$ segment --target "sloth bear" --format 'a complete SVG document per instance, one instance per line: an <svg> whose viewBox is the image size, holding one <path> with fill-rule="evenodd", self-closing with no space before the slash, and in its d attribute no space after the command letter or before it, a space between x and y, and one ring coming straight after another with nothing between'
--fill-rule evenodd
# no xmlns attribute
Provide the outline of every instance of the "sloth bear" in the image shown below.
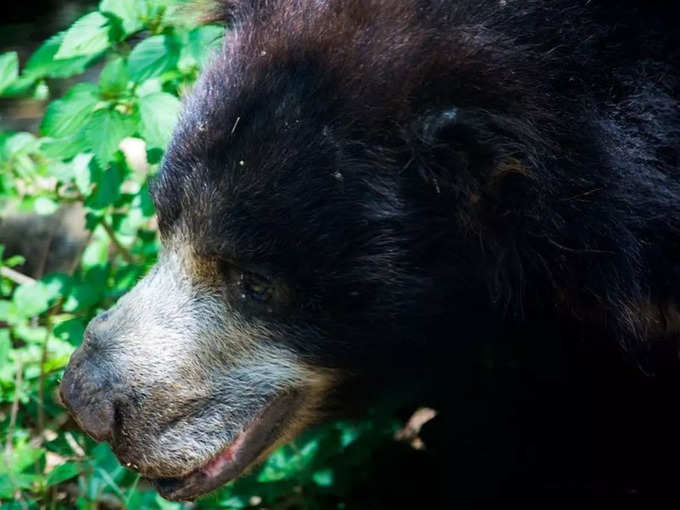
<svg viewBox="0 0 680 510"><path fill-rule="evenodd" d="M96 439L109 441L120 461L140 471L167 499L192 499L232 480L313 422L403 393L439 409L428 448L442 457L441 488L466 501L542 499L554 507L573 501L669 502L680 470L680 373L677 350L680 328L680 42L674 8L652 2L640 7L582 0L243 0L220 2L220 17L230 25L223 47L190 94L152 190L164 250L157 265L127 296L91 322L64 376L60 392L79 425Z"/></svg>

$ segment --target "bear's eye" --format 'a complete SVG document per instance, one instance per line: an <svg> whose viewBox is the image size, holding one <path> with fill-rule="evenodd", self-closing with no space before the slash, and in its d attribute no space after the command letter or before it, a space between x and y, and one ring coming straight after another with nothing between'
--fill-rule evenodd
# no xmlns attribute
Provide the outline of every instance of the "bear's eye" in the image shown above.
<svg viewBox="0 0 680 510"><path fill-rule="evenodd" d="M274 292L273 285L263 277L249 272L241 272L239 279L239 285L241 289L243 298L249 298L255 301L263 303L269 302L272 298Z"/></svg>
<svg viewBox="0 0 680 510"><path fill-rule="evenodd" d="M249 271L230 261L221 260L220 263L220 268L225 280L231 291L243 300L246 300L260 304L275 302L278 304L282 304L288 294L278 281L276 282L267 277L255 272Z"/></svg>

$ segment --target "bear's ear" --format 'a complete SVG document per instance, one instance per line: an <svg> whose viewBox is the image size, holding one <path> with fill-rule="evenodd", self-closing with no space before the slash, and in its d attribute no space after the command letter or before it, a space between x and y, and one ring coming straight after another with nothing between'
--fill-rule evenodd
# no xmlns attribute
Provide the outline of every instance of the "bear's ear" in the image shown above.
<svg viewBox="0 0 680 510"><path fill-rule="evenodd" d="M420 128L420 134L423 141L427 144L435 143L439 140L446 138L446 133L461 123L461 113L459 109L455 107L451 107L426 115L422 121Z"/></svg>
<svg viewBox="0 0 680 510"><path fill-rule="evenodd" d="M531 150L523 148L527 145L517 133L532 133L527 129L523 130L520 123L482 109L459 107L447 107L436 111L427 113L418 120L415 147L416 154L411 159L417 166L418 172L440 192L462 188L469 190L475 187L477 195L483 191L486 196L503 195L502 201L507 201L509 196L518 194L517 188L527 186L532 178L532 173L526 161L530 161ZM531 142L536 138L527 137Z"/></svg>
<svg viewBox="0 0 680 510"><path fill-rule="evenodd" d="M486 160L493 159L493 146L487 146L489 141L493 139L494 135L483 113L474 110L452 106L448 106L435 111L429 112L419 118L416 128L416 150L422 151L424 155L418 159L429 168L423 171L427 174L438 174L440 179L444 181L452 179L454 173L459 173L475 167L480 169L489 164Z"/></svg>
<svg viewBox="0 0 680 510"><path fill-rule="evenodd" d="M493 122L488 113L482 110L450 106L426 114L420 118L418 128L420 140L428 146L454 142L472 142L479 143L486 138L492 136L495 130Z"/></svg>

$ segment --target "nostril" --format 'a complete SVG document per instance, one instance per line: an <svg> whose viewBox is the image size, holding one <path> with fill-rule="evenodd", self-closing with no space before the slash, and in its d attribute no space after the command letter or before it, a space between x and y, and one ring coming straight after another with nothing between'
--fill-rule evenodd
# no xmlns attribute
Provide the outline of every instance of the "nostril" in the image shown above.
<svg viewBox="0 0 680 510"><path fill-rule="evenodd" d="M82 429L97 441L102 441L109 440L112 435L114 420L114 408L112 403L107 400L103 400L95 403L82 410L76 417L76 421Z"/></svg>
<svg viewBox="0 0 680 510"><path fill-rule="evenodd" d="M112 401L104 391L86 378L76 376L73 370L67 369L61 384L59 392L63 402L78 425L95 440L102 441L110 439L112 434L115 418L115 409Z"/></svg>

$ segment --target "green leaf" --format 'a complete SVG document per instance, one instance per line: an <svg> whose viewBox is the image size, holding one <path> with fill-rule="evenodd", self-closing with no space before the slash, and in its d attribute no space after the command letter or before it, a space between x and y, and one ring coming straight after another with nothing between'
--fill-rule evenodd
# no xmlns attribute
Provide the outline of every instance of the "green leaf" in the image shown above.
<svg viewBox="0 0 680 510"><path fill-rule="evenodd" d="M8 267L12 267L16 266L21 265L25 262L25 258L21 255L15 255L8 258L2 262L2 265L4 265Z"/></svg>
<svg viewBox="0 0 680 510"><path fill-rule="evenodd" d="M5 328L6 329L0 329L0 362L3 362L8 359L9 353L12 346L9 329Z"/></svg>
<svg viewBox="0 0 680 510"><path fill-rule="evenodd" d="M21 321L24 317L20 314L18 309L16 305L11 301L4 300L0 300L0 320L11 324L15 324Z"/></svg>
<svg viewBox="0 0 680 510"><path fill-rule="evenodd" d="M72 163L74 171L75 183L79 191L84 195L89 195L91 186L93 181L93 175L96 169L96 165L93 161L93 154L79 154L74 159Z"/></svg>
<svg viewBox="0 0 680 510"><path fill-rule="evenodd" d="M30 489L32 484L36 477L34 474L20 473L15 473L12 475L0 475L0 499L5 499L9 500L13 499L17 489ZM23 510L19 502L13 502L17 503L16 510Z"/></svg>
<svg viewBox="0 0 680 510"><path fill-rule="evenodd" d="M334 474L332 469L328 468L315 472L312 476L313 481L319 486L322 487L329 487L333 485L334 479Z"/></svg>
<svg viewBox="0 0 680 510"><path fill-rule="evenodd" d="M25 317L32 317L41 314L49 308L52 294L46 285L40 282L23 284L16 288L13 297L13 301L16 306L18 311Z"/></svg>
<svg viewBox="0 0 680 510"><path fill-rule="evenodd" d="M124 178L123 173L119 165L112 165L103 175L95 191L90 198L86 201L86 205L93 209L102 209L111 205L117 200L120 195L120 188Z"/></svg>
<svg viewBox="0 0 680 510"><path fill-rule="evenodd" d="M23 153L23 154L35 151L39 145L35 136L30 133L24 132L19 132L8 137L2 147L2 156L5 158L9 158L17 155Z"/></svg>
<svg viewBox="0 0 680 510"><path fill-rule="evenodd" d="M146 140L148 148L157 147L165 147L169 140L177 120L179 114L181 103L175 96L164 92L152 94L140 98L141 134Z"/></svg>
<svg viewBox="0 0 680 510"><path fill-rule="evenodd" d="M234 495L225 501L221 502L221 506L227 508L231 510L238 510L243 509L249 506L248 497L243 495Z"/></svg>
<svg viewBox="0 0 680 510"><path fill-rule="evenodd" d="M85 329L85 324L80 319L70 319L59 324L54 327L53 332L54 335L61 340L65 341L74 346L79 346L82 340Z"/></svg>
<svg viewBox="0 0 680 510"><path fill-rule="evenodd" d="M47 109L40 128L43 135L58 138L76 134L90 119L99 100L95 86L88 83L83 83L75 86L61 99L51 102Z"/></svg>
<svg viewBox="0 0 680 510"><path fill-rule="evenodd" d="M0 55L0 94L6 89L17 79L19 66L18 65L18 56L16 52L10 52Z"/></svg>
<svg viewBox="0 0 680 510"><path fill-rule="evenodd" d="M103 239L93 239L88 245L84 251L82 257L82 266L86 268L93 267L106 263L109 255L109 240Z"/></svg>
<svg viewBox="0 0 680 510"><path fill-rule="evenodd" d="M50 161L47 166L47 171L49 175L56 178L60 182L65 183L71 181L74 177L74 172L73 165L71 164L64 163L60 161Z"/></svg>
<svg viewBox="0 0 680 510"><path fill-rule="evenodd" d="M164 499L157 493L154 502L158 506L159 510L182 510L183 506L179 503L175 502L171 502Z"/></svg>
<svg viewBox="0 0 680 510"><path fill-rule="evenodd" d="M41 149L46 156L53 158L67 160L89 149L89 145L81 132L76 134L59 138L46 138L41 141Z"/></svg>
<svg viewBox="0 0 680 510"><path fill-rule="evenodd" d="M157 78L152 78L145 81L137 87L136 92L137 96L140 97L154 93L161 92L163 88L162 85L161 80Z"/></svg>
<svg viewBox="0 0 680 510"><path fill-rule="evenodd" d="M33 91L32 98L37 101L43 101L47 100L50 96L50 90L47 84L44 80L40 80L42 81L38 82L34 90Z"/></svg>
<svg viewBox="0 0 680 510"><path fill-rule="evenodd" d="M93 285L94 281L89 283L78 284L73 287L72 291L63 306L63 311L71 312L80 311L94 306L101 298L101 289Z"/></svg>
<svg viewBox="0 0 680 510"><path fill-rule="evenodd" d="M46 483L48 487L58 484L75 477L79 474L80 468L78 464L73 462L67 462L55 467L48 475Z"/></svg>
<svg viewBox="0 0 680 510"><path fill-rule="evenodd" d="M225 32L224 27L216 25L206 25L192 30L188 35L188 44L186 48L187 52L200 67L203 67L215 51L221 46Z"/></svg>
<svg viewBox="0 0 680 510"><path fill-rule="evenodd" d="M3 460L6 462L8 460L13 471L18 473L28 469L26 468L33 468L36 462L44 456L44 450L25 444L17 448L11 455L5 456Z"/></svg>
<svg viewBox="0 0 680 510"><path fill-rule="evenodd" d="M52 273L41 278L41 282L46 286L50 294L50 299L55 299L67 296L68 292L69 292L73 282L73 278L69 275L60 273Z"/></svg>
<svg viewBox="0 0 680 510"><path fill-rule="evenodd" d="M109 33L109 21L105 16L98 12L93 12L78 19L66 32L62 42L55 56L55 59L63 59L86 55L90 55L98 53L106 49L110 46Z"/></svg>
<svg viewBox="0 0 680 510"><path fill-rule="evenodd" d="M124 59L118 57L108 62L100 74L99 85L100 90L106 94L116 96L125 91L127 87L129 76Z"/></svg>
<svg viewBox="0 0 680 510"><path fill-rule="evenodd" d="M130 54L128 61L128 68L132 79L137 82L141 82L149 78L160 75L166 71L172 68L177 64L179 56L179 45L174 37L163 35L157 35L144 40L137 45Z"/></svg>
<svg viewBox="0 0 680 510"><path fill-rule="evenodd" d="M99 164L104 169L115 153L122 139L133 134L136 129L136 123L133 117L121 113L115 110L103 109L95 112L89 122L85 130L85 134Z"/></svg>
<svg viewBox="0 0 680 510"><path fill-rule="evenodd" d="M35 78L28 76L20 76L15 80L4 90L0 93L0 97L10 98L30 96L35 85Z"/></svg>
<svg viewBox="0 0 680 510"><path fill-rule="evenodd" d="M35 212L41 215L47 215L52 214L57 211L59 207L58 203L48 197L40 196L35 201L33 205Z"/></svg>
<svg viewBox="0 0 680 510"><path fill-rule="evenodd" d="M102 0L99 9L102 12L110 13L121 19L123 29L126 34L131 34L140 30L144 27L140 18L137 6L139 2L135 0Z"/></svg>
<svg viewBox="0 0 680 510"><path fill-rule="evenodd" d="M66 78L83 72L87 67L98 55L93 55L81 56L69 58L54 59L64 39L65 32L60 32L49 39L41 45L39 49L34 52L29 59L23 71L23 75L33 80L39 79L44 77L59 78Z"/></svg>

